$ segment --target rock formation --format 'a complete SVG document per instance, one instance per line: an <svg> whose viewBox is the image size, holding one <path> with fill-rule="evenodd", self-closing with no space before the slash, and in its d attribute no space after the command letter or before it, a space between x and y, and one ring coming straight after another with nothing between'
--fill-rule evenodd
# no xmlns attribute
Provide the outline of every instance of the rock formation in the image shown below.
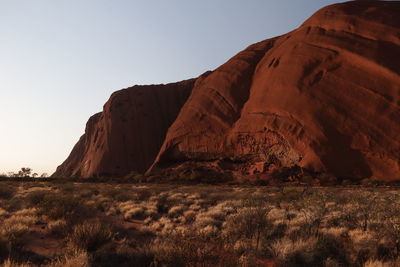
<svg viewBox="0 0 400 267"><path fill-rule="evenodd" d="M355 1L329 6L320 10L297 29L285 35L263 41L250 46L214 71L195 80L164 86L137 87L114 94L105 106L103 113L96 115L89 120L85 134L75 147L70 156L57 171L56 175L70 176L77 175L86 177L101 173L117 175L134 170L142 172L151 165L147 173L162 175L183 166L195 167L202 166L233 175L242 176L267 173L287 167L298 167L301 171L326 172L336 176L359 179L400 180L400 2ZM158 95L158 102L146 95ZM142 115L143 110L148 111L148 118ZM164 109L170 112L165 120ZM138 108L139 101L143 106Z"/></svg>
<svg viewBox="0 0 400 267"><path fill-rule="evenodd" d="M153 162L163 142L167 130L175 119L180 109L187 99L195 82L195 79L164 85L135 86L115 92L104 106L103 111L91 117L87 123L85 132L73 149L70 155L52 176L56 177L90 177L114 175L119 176L134 172L143 173Z"/></svg>

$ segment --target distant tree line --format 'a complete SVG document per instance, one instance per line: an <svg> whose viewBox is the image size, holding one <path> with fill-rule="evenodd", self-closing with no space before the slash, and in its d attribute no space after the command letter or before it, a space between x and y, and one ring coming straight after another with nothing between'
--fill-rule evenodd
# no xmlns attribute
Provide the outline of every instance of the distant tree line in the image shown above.
<svg viewBox="0 0 400 267"><path fill-rule="evenodd" d="M44 178L48 177L48 174L46 173L42 173L39 177L39 174L33 171L31 168L27 167L22 167L19 171L15 172L2 173L1 172L0 177L4 177L23 178L38 178L36 177Z"/></svg>

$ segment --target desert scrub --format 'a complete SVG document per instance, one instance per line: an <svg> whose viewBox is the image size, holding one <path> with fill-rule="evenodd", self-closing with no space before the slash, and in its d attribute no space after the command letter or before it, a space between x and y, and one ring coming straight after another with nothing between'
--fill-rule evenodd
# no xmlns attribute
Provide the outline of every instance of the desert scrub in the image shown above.
<svg viewBox="0 0 400 267"><path fill-rule="evenodd" d="M276 266L326 266L328 262L334 266L349 266L349 259L347 256L347 251L341 242L337 239L328 235L325 236L321 235L317 237L311 237L307 239L299 238L301 239L293 240L285 237L272 243L271 248L271 253L276 262ZM359 264L355 265L359 267Z"/></svg>
<svg viewBox="0 0 400 267"><path fill-rule="evenodd" d="M162 194L161 192L158 196L154 196L149 199L156 202L157 212L157 213L162 214L163 214L167 213L170 208L170 207L174 205L174 202L169 199L169 194L164 192Z"/></svg>
<svg viewBox="0 0 400 267"><path fill-rule="evenodd" d="M345 238L348 237L348 229L344 227L332 227L330 228L323 228L321 231L322 234L331 235L337 238L341 237Z"/></svg>
<svg viewBox="0 0 400 267"><path fill-rule="evenodd" d="M198 227L200 228L205 227L209 225L214 226L220 228L223 223L225 220L226 216L230 214L235 212L235 208L233 206L232 202L226 201L228 202L223 202L216 204L218 205L207 207L209 208L205 211L200 211L197 215L194 224Z"/></svg>
<svg viewBox="0 0 400 267"><path fill-rule="evenodd" d="M90 258L87 252L86 251L78 250L73 250L68 252L63 256L55 260L48 265L50 267L90 267Z"/></svg>
<svg viewBox="0 0 400 267"><path fill-rule="evenodd" d="M0 208L0 218L3 217L8 216L9 213L4 209L2 208Z"/></svg>
<svg viewBox="0 0 400 267"><path fill-rule="evenodd" d="M226 221L223 225L223 235L233 244L237 243L238 240L251 240L251 249L258 253L262 242L269 239L270 232L273 226L268 217L271 208L268 203L260 199L248 199L243 202L243 207L237 209L237 212L227 217Z"/></svg>
<svg viewBox="0 0 400 267"><path fill-rule="evenodd" d="M142 228L142 230L148 229L149 230L153 232L158 232L160 235L165 234L170 234L174 229L175 231L175 226L170 217L160 217L159 220L151 222L148 226Z"/></svg>
<svg viewBox="0 0 400 267"><path fill-rule="evenodd" d="M37 190L29 192L28 192L25 197L26 202L30 205L33 206L38 205L41 201L45 200L44 199L50 192L46 190Z"/></svg>
<svg viewBox="0 0 400 267"><path fill-rule="evenodd" d="M13 260L9 258L4 261L2 266L5 267L29 267L32 265L29 263L20 263Z"/></svg>
<svg viewBox="0 0 400 267"><path fill-rule="evenodd" d="M115 206L113 201L110 199L105 197L99 196L95 197L97 198L93 198L93 202L94 200L96 204L95 204L98 211L107 213L108 214L113 214L115 210Z"/></svg>
<svg viewBox="0 0 400 267"><path fill-rule="evenodd" d="M0 186L0 199L4 199L7 200L12 198L15 194L17 189L14 187L7 184L4 184Z"/></svg>
<svg viewBox="0 0 400 267"><path fill-rule="evenodd" d="M113 234L112 227L109 225L103 224L99 222L85 222L82 224L76 225L68 239L73 248L80 250L91 252L95 251L112 240Z"/></svg>
<svg viewBox="0 0 400 267"><path fill-rule="evenodd" d="M314 192L308 192L304 191L303 195L295 201L293 203L291 206L302 214L304 221L302 225L304 229L304 237L318 236L322 226L327 216L332 210L335 204L330 201L334 198L333 192L318 191Z"/></svg>
<svg viewBox="0 0 400 267"><path fill-rule="evenodd" d="M183 213L186 208L185 206L181 205L177 206L175 206L170 208L168 212L168 216L172 218L174 218L178 217L183 214Z"/></svg>
<svg viewBox="0 0 400 267"><path fill-rule="evenodd" d="M194 222L196 218L196 212L193 210L188 210L183 213L183 222L187 224L190 224Z"/></svg>
<svg viewBox="0 0 400 267"><path fill-rule="evenodd" d="M61 237L65 235L69 228L69 226L66 220L62 219L58 219L58 220L49 221L47 224L47 229L51 235L52 234L54 236Z"/></svg>
<svg viewBox="0 0 400 267"><path fill-rule="evenodd" d="M306 189L304 189L293 187L282 187L279 193L274 194L275 199L279 202L291 202L299 200L303 197L306 192Z"/></svg>
<svg viewBox="0 0 400 267"><path fill-rule="evenodd" d="M364 263L366 264L362 265L365 267L396 267L400 266L400 258L397 259L388 261L384 261L375 259L370 259Z"/></svg>
<svg viewBox="0 0 400 267"><path fill-rule="evenodd" d="M311 266L316 256L314 252L316 246L317 240L316 238L313 238L305 240L300 239L300 240L293 241L287 238L283 238L272 243L271 246L271 253L276 261L278 266ZM302 263L304 265L298 265Z"/></svg>
<svg viewBox="0 0 400 267"><path fill-rule="evenodd" d="M10 217L5 219L2 223L2 227L0 229L0 235L4 238L2 239L7 241L10 247L14 248L15 247L22 247L27 233L28 233L30 227L36 223L38 219L34 214L35 210L33 209L20 210L22 211L17 212Z"/></svg>
<svg viewBox="0 0 400 267"><path fill-rule="evenodd" d="M9 258L22 263L30 261L34 264L45 264L42 260L35 259L35 255L27 250L31 249L31 238L40 233L46 238L59 241L66 255L46 255L49 266L151 266L208 266L256 266L270 261L279 266L400 266L397 262L400 252L400 197L397 189L327 188L275 187L255 187L154 185L82 184L44 184L27 183L7 184L16 190L10 199L0 198L0 263ZM95 227L81 226L114 222L117 228L111 230L111 236Z"/></svg>
<svg viewBox="0 0 400 267"><path fill-rule="evenodd" d="M25 237L29 230L29 225L24 223L19 222L12 220L7 220L9 221L4 221L0 231L0 239L4 240L7 244L7 247L9 247L13 249L22 247L24 245Z"/></svg>
<svg viewBox="0 0 400 267"><path fill-rule="evenodd" d="M118 203L117 209L122 213L122 214L125 220L137 219L149 217L154 217L158 215L157 208L157 203L148 201L140 203L136 203L132 201L128 201L126 202Z"/></svg>
<svg viewBox="0 0 400 267"><path fill-rule="evenodd" d="M142 197L142 190L140 189L136 189L132 190L132 188L121 187L118 185L112 187L102 191L102 195L119 202L124 202L130 200L145 200L146 196L145 198L146 192Z"/></svg>
<svg viewBox="0 0 400 267"><path fill-rule="evenodd" d="M192 230L184 234L177 232L173 232L161 239L159 239L154 248L154 257L153 266L237 266L238 259L225 249L223 240L217 236L213 236L205 235L200 231Z"/></svg>
<svg viewBox="0 0 400 267"><path fill-rule="evenodd" d="M358 191L353 192L351 199L349 202L349 211L348 216L352 216L353 222L355 225L363 231L367 231L370 224L373 220L375 214L378 214L380 206L379 204L381 204L378 198L378 192L364 192L360 190L356 190Z"/></svg>
<svg viewBox="0 0 400 267"><path fill-rule="evenodd" d="M94 216L93 211L94 209L86 205L83 200L79 198L72 195L62 195L51 193L44 196L43 200L36 205L39 215L44 215L54 220L58 219L75 220L82 218L88 218Z"/></svg>
<svg viewBox="0 0 400 267"><path fill-rule="evenodd" d="M140 187L136 190L135 195L135 200L140 201L144 201L150 199L150 198L152 195L152 193L150 189L146 187Z"/></svg>

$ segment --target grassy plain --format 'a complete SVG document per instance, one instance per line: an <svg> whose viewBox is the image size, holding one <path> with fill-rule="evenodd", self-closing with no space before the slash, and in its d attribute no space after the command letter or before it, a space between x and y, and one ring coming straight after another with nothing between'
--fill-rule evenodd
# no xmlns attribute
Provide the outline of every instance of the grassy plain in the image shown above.
<svg viewBox="0 0 400 267"><path fill-rule="evenodd" d="M394 188L328 187L281 187L139 184L36 182L0 182L0 262L5 266L151 266L359 266L400 266L400 191Z"/></svg>

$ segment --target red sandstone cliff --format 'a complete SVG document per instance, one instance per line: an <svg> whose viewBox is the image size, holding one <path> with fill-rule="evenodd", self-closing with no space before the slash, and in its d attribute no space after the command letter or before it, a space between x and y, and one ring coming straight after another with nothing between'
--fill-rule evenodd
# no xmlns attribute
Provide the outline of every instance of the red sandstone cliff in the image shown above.
<svg viewBox="0 0 400 267"><path fill-rule="evenodd" d="M95 115L89 119L85 132L73 149L69 157L57 169L53 176L70 177L88 177L108 175L122 176L134 171L143 173L153 162L164 140L166 131L175 119L180 109L187 99L195 82L195 79L163 85L135 86L115 92L105 104L102 112Z"/></svg>
<svg viewBox="0 0 400 267"><path fill-rule="evenodd" d="M168 123L159 128L145 127L137 134L137 125L120 126L119 113L106 107L102 115L97 115L89 121L86 133L76 146L70 156L57 172L66 176L74 174L86 177L98 173L122 174L132 170L144 171L154 161L148 174L162 174L185 165L192 166L205 166L239 175L247 175L266 172L284 167L300 166L305 169L331 173L337 176L361 179L400 180L400 2L358 1L334 5L321 9L296 30L285 35L249 46L213 72L197 81L188 99L181 97L181 101L165 101L165 109L174 109ZM94 133L103 128L108 129L99 135L105 140L125 136L124 142L108 143L96 148ZM162 112L153 114L148 120L133 111L131 119L143 120L143 125L154 120L161 121ZM126 103L126 112L134 108L136 99L133 94ZM143 106L154 107L154 102L146 98ZM184 96L189 94L190 89L186 89ZM144 93L148 88L141 87Z"/></svg>

